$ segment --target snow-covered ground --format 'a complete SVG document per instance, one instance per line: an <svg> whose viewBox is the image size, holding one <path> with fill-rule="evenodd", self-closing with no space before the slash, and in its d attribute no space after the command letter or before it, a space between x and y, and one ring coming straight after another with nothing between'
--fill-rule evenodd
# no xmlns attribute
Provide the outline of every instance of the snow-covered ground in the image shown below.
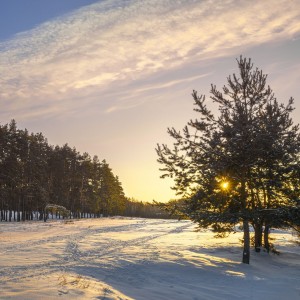
<svg viewBox="0 0 300 300"><path fill-rule="evenodd" d="M274 300L290 299L300 299L300 246L295 243L296 237L287 232L274 231L271 235L281 255L251 252L251 265L241 264L241 233L236 233L225 239L215 239L209 230L195 232L195 225L188 221L123 218L102 218L100 219L78 220L67 222L61 221L13 223L0 223L0 299L38 300L55 299L162 299L170 300L181 299L223 299L270 299Z"/></svg>

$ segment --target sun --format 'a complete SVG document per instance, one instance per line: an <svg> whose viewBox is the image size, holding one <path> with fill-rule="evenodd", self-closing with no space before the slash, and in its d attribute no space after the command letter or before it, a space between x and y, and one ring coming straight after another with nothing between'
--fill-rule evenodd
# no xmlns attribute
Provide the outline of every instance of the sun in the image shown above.
<svg viewBox="0 0 300 300"><path fill-rule="evenodd" d="M222 182L221 183L221 189L226 190L229 188L229 182L228 181L224 181Z"/></svg>

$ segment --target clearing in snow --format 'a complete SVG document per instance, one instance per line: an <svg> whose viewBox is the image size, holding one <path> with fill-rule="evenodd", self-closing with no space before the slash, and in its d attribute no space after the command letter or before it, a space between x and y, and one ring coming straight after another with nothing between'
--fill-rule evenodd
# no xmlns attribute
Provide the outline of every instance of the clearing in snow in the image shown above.
<svg viewBox="0 0 300 300"><path fill-rule="evenodd" d="M300 299L300 248L296 241L296 237L285 231L274 231L270 234L281 255L251 252L250 266L241 263L242 253L241 243L242 233L237 233L223 239L215 239L213 233L207 229L195 233L196 226L189 221L128 218L119 217L81 220L14 223L0 223L0 299L36 300L59 299L149 299L182 300L187 299L200 300L249 299L296 300Z"/></svg>

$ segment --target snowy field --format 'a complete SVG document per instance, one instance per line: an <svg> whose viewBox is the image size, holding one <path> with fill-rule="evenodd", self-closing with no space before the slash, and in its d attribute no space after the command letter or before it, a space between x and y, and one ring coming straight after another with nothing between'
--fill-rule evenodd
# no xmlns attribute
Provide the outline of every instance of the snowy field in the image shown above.
<svg viewBox="0 0 300 300"><path fill-rule="evenodd" d="M239 240L242 236L239 232L224 239L215 239L210 231L195 232L195 225L188 221L118 218L104 218L100 219L78 220L67 222L62 221L11 223L0 223L0 299L38 300L55 299L162 299L170 300L183 299L204 299L245 299L300 300L300 246L295 243L296 238L288 232L273 232L272 236L281 255L251 252L251 265L241 264L242 249Z"/></svg>

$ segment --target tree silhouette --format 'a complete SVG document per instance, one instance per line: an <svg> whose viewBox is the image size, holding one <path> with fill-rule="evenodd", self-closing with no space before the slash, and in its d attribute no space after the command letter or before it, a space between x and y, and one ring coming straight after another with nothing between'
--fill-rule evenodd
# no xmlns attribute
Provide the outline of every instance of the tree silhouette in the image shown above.
<svg viewBox="0 0 300 300"><path fill-rule="evenodd" d="M249 223L255 228L255 245L258 252L261 245L263 225L265 229L264 233L265 247L269 250L268 232L271 226L286 226L296 222L295 212L299 209L297 205L299 197L299 157L300 145L299 126L293 126L290 114L293 109L293 98L290 99L287 105L279 104L270 87L266 85L267 76L258 69L254 69L251 60L241 57L237 60L239 71L239 76L234 74L227 78L227 84L221 93L215 85L211 85L210 97L218 106L218 112L214 113L208 109L205 97L193 91L192 95L196 106L195 111L200 115L199 119L189 121L181 132L169 127L168 133L175 141L172 149L165 144L157 146L158 162L162 164L163 177L168 176L174 178L175 184L174 188L187 199L183 208L184 212L201 227L212 226L213 230L220 235L233 231L234 225L241 222L244 233L243 263L249 263L250 257L250 240Z"/></svg>

